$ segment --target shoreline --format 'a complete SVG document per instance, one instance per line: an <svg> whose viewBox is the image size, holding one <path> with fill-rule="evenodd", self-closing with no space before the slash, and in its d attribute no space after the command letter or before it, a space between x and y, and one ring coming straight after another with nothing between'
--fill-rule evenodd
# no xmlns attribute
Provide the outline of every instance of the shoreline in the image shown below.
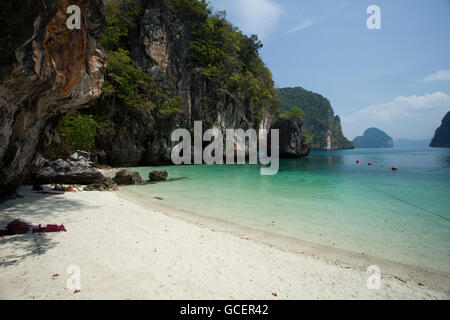
<svg viewBox="0 0 450 320"><path fill-rule="evenodd" d="M25 197L9 201L0 206L0 222L3 226L13 218L21 218L31 223L64 223L67 229L65 233L14 236L0 239L0 297L22 299L268 299L450 299L449 278L405 266L367 257L349 256L338 250L313 245L288 239L284 242L264 233L227 225L214 220L197 220L192 215L174 212L160 203L140 203L125 190L114 193L87 192L59 195L46 195L31 193L27 187L22 187L19 192ZM381 290L367 290L367 263L380 263L382 283ZM80 266L82 278L81 292L66 289L67 267L74 264Z"/></svg>
<svg viewBox="0 0 450 320"><path fill-rule="evenodd" d="M230 234L242 239L254 241L263 245L289 253L309 256L327 263L336 264L346 268L356 268L362 272L366 272L367 268L372 265L379 265L383 274L392 277L397 277L404 281L410 281L426 285L434 289L446 291L450 292L450 276L433 270L427 270L420 267L406 264L368 255L359 254L353 251L324 245L301 239L264 230L256 229L220 219L197 214L189 211L175 208L158 200L151 198L143 200L136 194L124 187L116 193L120 197L138 203L142 206L145 207L151 204L152 208L165 215L196 225L200 227Z"/></svg>

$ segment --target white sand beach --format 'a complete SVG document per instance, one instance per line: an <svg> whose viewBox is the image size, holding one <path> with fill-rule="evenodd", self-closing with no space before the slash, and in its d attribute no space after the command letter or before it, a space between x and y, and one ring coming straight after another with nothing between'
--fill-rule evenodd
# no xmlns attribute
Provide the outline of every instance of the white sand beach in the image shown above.
<svg viewBox="0 0 450 320"><path fill-rule="evenodd" d="M442 276L417 272L405 266L397 266L386 272L382 266L381 290L369 290L366 285L368 276L364 259L355 264L331 257L325 252L314 254L309 250L299 248L292 250L284 249L238 231L230 232L208 220L202 223L181 219L167 209L150 208L131 200L123 190L113 193L87 192L58 195L47 195L32 193L29 187L24 187L18 192L25 197L9 201L0 206L0 228L4 226L13 219L20 218L33 224L64 223L68 232L57 233L16 235L0 238L0 297L6 299L231 299L450 299L449 278ZM77 292L66 287L68 277L67 268L72 265L79 266L81 273L81 290Z"/></svg>

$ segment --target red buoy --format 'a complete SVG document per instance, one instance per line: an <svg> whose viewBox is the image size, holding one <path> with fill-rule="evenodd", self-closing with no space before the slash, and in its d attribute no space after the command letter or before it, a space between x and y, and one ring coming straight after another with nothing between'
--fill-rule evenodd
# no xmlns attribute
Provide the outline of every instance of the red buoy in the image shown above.
<svg viewBox="0 0 450 320"><path fill-rule="evenodd" d="M369 162L368 165L371 166L374 164L371 162Z"/></svg>
<svg viewBox="0 0 450 320"><path fill-rule="evenodd" d="M398 171L398 169L395 165L393 168L392 166L392 171Z"/></svg>
<svg viewBox="0 0 450 320"><path fill-rule="evenodd" d="M357 160L356 163L359 164L360 164L360 160Z"/></svg>

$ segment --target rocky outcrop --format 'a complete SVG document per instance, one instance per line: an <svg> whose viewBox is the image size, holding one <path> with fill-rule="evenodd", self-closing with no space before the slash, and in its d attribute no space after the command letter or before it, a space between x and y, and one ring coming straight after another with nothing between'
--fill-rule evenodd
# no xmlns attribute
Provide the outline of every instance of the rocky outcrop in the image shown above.
<svg viewBox="0 0 450 320"><path fill-rule="evenodd" d="M289 118L284 118L277 121L272 125L272 129L279 129L279 152L280 158L298 158L303 157L308 155L310 151L310 146L306 143L305 139L305 135L303 132L303 123L301 119L293 117L287 117Z"/></svg>
<svg viewBox="0 0 450 320"><path fill-rule="evenodd" d="M85 153L76 153L67 160L60 159L46 163L42 169L37 172L36 177L36 182L40 184L72 184L89 185L103 180L104 178L100 171L92 166L93 163L89 160L89 155Z"/></svg>
<svg viewBox="0 0 450 320"><path fill-rule="evenodd" d="M58 1L46 0L39 1L31 0L3 0L0 5L2 16L0 30L0 166L0 195L13 191L16 187L30 171L30 164L35 156L38 145L47 146L54 140L54 126L57 118L64 113L87 106L100 95L107 58L97 44L105 23L102 0L62 0ZM68 30L66 25L67 15L66 10L69 5L78 5L82 11L82 19L81 30Z"/></svg>
<svg viewBox="0 0 450 320"><path fill-rule="evenodd" d="M119 170L121 171L117 172L113 180L119 185L131 185L144 184L144 181L138 172L131 172L127 170Z"/></svg>
<svg viewBox="0 0 450 320"><path fill-rule="evenodd" d="M304 127L306 131L312 138L312 149L330 150L345 149L351 149L354 147L352 143L344 137L342 130L340 117L334 114L334 110L331 106L330 101L321 95L304 89L301 87L295 87L293 88L283 88L279 89L279 93L281 101L281 112L289 112L295 108L301 109L303 117Z"/></svg>
<svg viewBox="0 0 450 320"><path fill-rule="evenodd" d="M355 148L393 148L394 144L393 143L393 139L380 129L374 128L370 128L365 131L363 136L356 137L353 141Z"/></svg>
<svg viewBox="0 0 450 320"><path fill-rule="evenodd" d="M89 185L84 188L83 187L83 191L98 191L102 192L109 191L116 191L120 189L113 179L109 178L104 178L102 181Z"/></svg>
<svg viewBox="0 0 450 320"><path fill-rule="evenodd" d="M431 142L430 146L433 147L450 147L450 112L448 112L444 118L443 118L441 126L436 130L435 135Z"/></svg>
<svg viewBox="0 0 450 320"><path fill-rule="evenodd" d="M100 135L96 139L96 145L107 153L107 164L114 166L129 167L141 165L154 165L171 164L170 156L172 144L169 137L175 128L193 128L194 121L203 121L203 129L216 128L224 132L227 128L255 129L264 128L269 129L273 119L269 106L260 106L263 114L257 117L247 101L232 90L228 90L225 84L206 80L201 74L200 69L196 66L191 57L192 31L192 23L182 10L174 5L175 1L156 0L146 4L144 16L139 21L137 36L132 45L131 54L142 70L149 74L163 91L170 91L181 98L183 102L182 114L173 122L161 117L153 110L145 110L124 106L116 106L107 113L116 124L113 134ZM109 106L100 106L102 109Z"/></svg>
<svg viewBox="0 0 450 320"><path fill-rule="evenodd" d="M168 172L166 171L153 171L149 173L149 180L152 182L156 182L167 181L168 177Z"/></svg>

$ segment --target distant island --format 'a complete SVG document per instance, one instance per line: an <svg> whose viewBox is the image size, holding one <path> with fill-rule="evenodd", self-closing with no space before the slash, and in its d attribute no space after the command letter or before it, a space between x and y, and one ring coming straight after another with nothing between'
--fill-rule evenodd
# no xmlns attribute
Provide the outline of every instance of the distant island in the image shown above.
<svg viewBox="0 0 450 320"><path fill-rule="evenodd" d="M364 132L363 136L356 137L353 141L355 148L393 148L394 146L393 139L383 131L379 129L375 128L369 128Z"/></svg>
<svg viewBox="0 0 450 320"><path fill-rule="evenodd" d="M445 116L442 121L442 122L441 126L437 129L434 137L431 142L430 146L433 147L450 147L450 110Z"/></svg>
<svg viewBox="0 0 450 320"><path fill-rule="evenodd" d="M432 138L422 140L418 140L406 139L400 138L402 139L398 139L394 140L394 144L395 148L406 148L423 147L427 147L430 145L431 139Z"/></svg>
<svg viewBox="0 0 450 320"><path fill-rule="evenodd" d="M334 110L331 106L330 101L321 95L307 90L301 87L295 87L293 88L283 88L279 89L279 94L281 102L280 108L281 112L290 112L297 110L301 112L304 123L304 127L307 133L311 136L312 142L312 149L332 150L343 149L354 149L353 144L343 135L340 117L334 114Z"/></svg>

